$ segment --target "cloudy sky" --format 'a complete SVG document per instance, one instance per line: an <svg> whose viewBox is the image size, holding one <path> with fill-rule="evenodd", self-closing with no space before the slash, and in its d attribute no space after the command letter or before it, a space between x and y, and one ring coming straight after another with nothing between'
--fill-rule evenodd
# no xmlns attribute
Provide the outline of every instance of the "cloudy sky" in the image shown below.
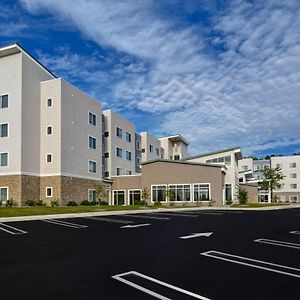
<svg viewBox="0 0 300 300"><path fill-rule="evenodd" d="M137 131L149 131L158 136L180 133L191 142L191 154L240 145L245 155L253 154L260 156L273 153L291 154L300 150L300 0L266 0L262 1L230 0L217 1L213 0L69 0L0 0L0 45L18 42L57 75L71 82L104 104L104 109L113 109L136 124Z"/></svg>

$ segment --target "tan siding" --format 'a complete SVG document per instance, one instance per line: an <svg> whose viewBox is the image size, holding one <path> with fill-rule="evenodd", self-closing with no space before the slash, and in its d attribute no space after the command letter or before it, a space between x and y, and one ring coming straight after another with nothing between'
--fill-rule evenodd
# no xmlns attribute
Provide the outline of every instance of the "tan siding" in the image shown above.
<svg viewBox="0 0 300 300"><path fill-rule="evenodd" d="M115 176L117 177L112 177L113 182L112 186L112 190L122 190L137 189L141 189L141 185L142 179L141 181L142 176Z"/></svg>
<svg viewBox="0 0 300 300"><path fill-rule="evenodd" d="M258 201L258 187L257 185L245 184L240 184L240 187L242 187L246 189L248 193L248 202L253 203L257 203Z"/></svg>

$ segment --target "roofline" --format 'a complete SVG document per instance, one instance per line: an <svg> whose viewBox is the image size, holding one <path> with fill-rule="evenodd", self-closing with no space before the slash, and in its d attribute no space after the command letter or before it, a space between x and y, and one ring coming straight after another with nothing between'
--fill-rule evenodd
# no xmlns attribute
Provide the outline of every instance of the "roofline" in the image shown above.
<svg viewBox="0 0 300 300"><path fill-rule="evenodd" d="M15 47L19 49L19 50L25 54L36 63L41 67L48 73L55 78L57 78L57 76L53 73L39 61L31 54L24 48L18 43L14 43L16 44L11 44L0 47L0 52L4 50L7 50Z"/></svg>
<svg viewBox="0 0 300 300"><path fill-rule="evenodd" d="M201 166L214 167L221 168L221 169L225 167L226 170L227 168L227 167L223 165L215 164L213 164L190 162L176 160L160 159L154 159L156 160L151 160L144 162L141 163L142 166L145 165L154 163L159 162L172 163L179 164L196 165Z"/></svg>
<svg viewBox="0 0 300 300"><path fill-rule="evenodd" d="M210 152L194 156L193 156L186 158L182 159L182 161L184 161L192 159L204 157L209 156L216 154L223 153L223 152L227 152L236 150L240 150L240 148L238 145L237 147L233 147L221 150Z"/></svg>
<svg viewBox="0 0 300 300"><path fill-rule="evenodd" d="M188 146L189 146L189 142L180 134L174 134L176 135L165 136L157 138L160 140L161 139L168 138L179 137L182 141L184 143Z"/></svg>

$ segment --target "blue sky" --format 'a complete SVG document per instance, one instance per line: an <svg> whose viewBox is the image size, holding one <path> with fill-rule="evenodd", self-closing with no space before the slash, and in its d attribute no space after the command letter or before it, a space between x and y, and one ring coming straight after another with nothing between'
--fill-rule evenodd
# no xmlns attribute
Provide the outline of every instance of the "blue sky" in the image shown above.
<svg viewBox="0 0 300 300"><path fill-rule="evenodd" d="M113 109L134 122L138 131L149 131L158 136L180 133L191 142L191 154L240 145L245 155L291 154L300 150L300 2L296 0L235 1L193 0L158 0L25 0L17 1L0 0L0 45L18 42L58 76L66 79L104 104L104 109Z"/></svg>

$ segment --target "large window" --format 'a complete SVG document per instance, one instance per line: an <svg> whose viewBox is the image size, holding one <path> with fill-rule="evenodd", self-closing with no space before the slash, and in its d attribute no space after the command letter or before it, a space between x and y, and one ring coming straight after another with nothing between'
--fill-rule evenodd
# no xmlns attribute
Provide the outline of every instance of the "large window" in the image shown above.
<svg viewBox="0 0 300 300"><path fill-rule="evenodd" d="M0 153L0 167L8 166L8 153Z"/></svg>
<svg viewBox="0 0 300 300"><path fill-rule="evenodd" d="M209 201L210 199L210 185L208 184L195 184L193 185L194 193L194 201Z"/></svg>
<svg viewBox="0 0 300 300"><path fill-rule="evenodd" d="M132 159L132 157L131 152L127 151L126 152L126 160L127 160L131 161Z"/></svg>
<svg viewBox="0 0 300 300"><path fill-rule="evenodd" d="M225 201L232 201L232 185L230 184L225 184Z"/></svg>
<svg viewBox="0 0 300 300"><path fill-rule="evenodd" d="M89 189L88 192L88 201L92 202L90 201L96 201L96 193L95 189Z"/></svg>
<svg viewBox="0 0 300 300"><path fill-rule="evenodd" d="M0 202L4 201L3 202L8 200L8 187L0 187Z"/></svg>
<svg viewBox="0 0 300 300"><path fill-rule="evenodd" d="M8 137L8 124L0 124L0 137Z"/></svg>
<svg viewBox="0 0 300 300"><path fill-rule="evenodd" d="M166 192L167 186L165 185L153 185L151 189L151 198L153 202L165 202L166 200Z"/></svg>
<svg viewBox="0 0 300 300"><path fill-rule="evenodd" d="M94 149L96 149L96 138L89 136L89 148Z"/></svg>
<svg viewBox="0 0 300 300"><path fill-rule="evenodd" d="M8 95L0 95L0 108L8 108Z"/></svg>
<svg viewBox="0 0 300 300"><path fill-rule="evenodd" d="M114 205L125 205L125 191L121 191L115 190L117 191L113 191L113 201Z"/></svg>
<svg viewBox="0 0 300 300"><path fill-rule="evenodd" d="M116 129L116 133L117 137L122 138L122 129L118 127Z"/></svg>
<svg viewBox="0 0 300 300"><path fill-rule="evenodd" d="M96 173L96 162L91 160L89 160L89 172L94 173Z"/></svg>
<svg viewBox="0 0 300 300"><path fill-rule="evenodd" d="M116 149L116 153L117 157L122 158L122 148L117 147Z"/></svg>
<svg viewBox="0 0 300 300"><path fill-rule="evenodd" d="M224 164L225 162L225 165L231 165L231 155L227 155L229 156L226 156L215 158L208 160L206 160L206 163L215 163Z"/></svg>
<svg viewBox="0 0 300 300"><path fill-rule="evenodd" d="M90 112L89 113L89 123L90 125L94 125L95 127L96 123L96 115Z"/></svg>
<svg viewBox="0 0 300 300"><path fill-rule="evenodd" d="M168 188L168 200L171 201L191 201L191 186L189 185L179 185L175 184L177 185L169 185Z"/></svg>
<svg viewBox="0 0 300 300"><path fill-rule="evenodd" d="M131 134L127 132L126 133L126 140L127 142L131 142Z"/></svg>
<svg viewBox="0 0 300 300"><path fill-rule="evenodd" d="M132 205L137 204L139 204L137 203L141 201L141 190L129 190L128 195L129 193L129 205Z"/></svg>

